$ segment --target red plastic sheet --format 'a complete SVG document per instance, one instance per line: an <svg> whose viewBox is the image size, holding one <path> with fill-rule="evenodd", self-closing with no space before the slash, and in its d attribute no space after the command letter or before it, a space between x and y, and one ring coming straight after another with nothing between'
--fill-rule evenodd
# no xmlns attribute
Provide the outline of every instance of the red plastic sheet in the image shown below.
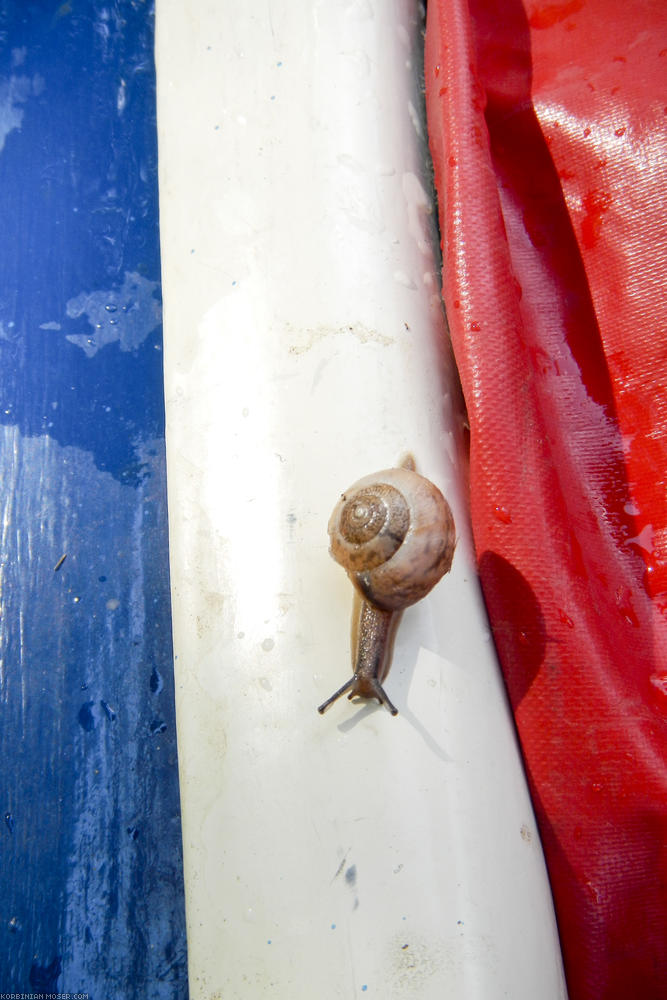
<svg viewBox="0 0 667 1000"><path fill-rule="evenodd" d="M426 43L426 97L443 243L443 294L469 415L471 504L474 534L485 597L520 736L551 879L571 1000L653 1000L667 995L667 761L667 303L664 286L667 263L667 7L662 0L572 0L542 4L518 0L429 0Z"/></svg>

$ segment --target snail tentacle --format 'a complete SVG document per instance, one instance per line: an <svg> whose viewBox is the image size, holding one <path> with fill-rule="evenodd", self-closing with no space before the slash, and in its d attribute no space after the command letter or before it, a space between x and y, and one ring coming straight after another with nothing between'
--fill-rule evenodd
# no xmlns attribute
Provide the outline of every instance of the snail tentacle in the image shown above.
<svg viewBox="0 0 667 1000"><path fill-rule="evenodd" d="M355 682L355 678L354 676L344 684L331 696L320 705L317 710L320 714L324 714L328 707L336 701L351 688L352 688Z"/></svg>

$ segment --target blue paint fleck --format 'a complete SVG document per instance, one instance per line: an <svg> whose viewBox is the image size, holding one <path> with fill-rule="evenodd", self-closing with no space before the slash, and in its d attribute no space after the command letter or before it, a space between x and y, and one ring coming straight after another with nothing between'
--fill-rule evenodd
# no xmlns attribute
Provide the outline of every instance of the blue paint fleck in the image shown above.
<svg viewBox="0 0 667 1000"><path fill-rule="evenodd" d="M95 719L92 711L93 701L87 701L82 706L78 714L78 721L82 728L87 732L93 731L95 727Z"/></svg>
<svg viewBox="0 0 667 1000"><path fill-rule="evenodd" d="M112 722L116 720L116 713L112 707L104 700L100 700L100 704L108 719Z"/></svg>
<svg viewBox="0 0 667 1000"><path fill-rule="evenodd" d="M83 331L66 334L66 340L82 350L87 358L91 359L102 349L111 344L117 344L122 352L134 352L161 323L161 303L154 295L159 292L159 282L147 279L136 271L125 271L122 283L115 282L115 287L86 290L68 300L65 308L67 319L78 320L85 316L87 325ZM119 306L123 314L120 323L115 314ZM78 324L69 324L72 328Z"/></svg>
<svg viewBox="0 0 667 1000"><path fill-rule="evenodd" d="M154 666L149 680L150 691L154 694L158 694L163 690L164 684L162 677L158 669Z"/></svg>

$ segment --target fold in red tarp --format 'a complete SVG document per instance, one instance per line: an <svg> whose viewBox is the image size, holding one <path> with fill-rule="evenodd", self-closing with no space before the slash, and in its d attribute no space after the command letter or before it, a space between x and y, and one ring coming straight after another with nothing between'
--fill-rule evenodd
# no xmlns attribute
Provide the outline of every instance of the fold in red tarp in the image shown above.
<svg viewBox="0 0 667 1000"><path fill-rule="evenodd" d="M522 0L429 0L425 68L427 107L443 242L443 294L470 422L470 486L473 527L484 593L519 732L552 885L571 1000L656 1000L667 991L667 766L667 304L666 299L667 7L662 0L575 0L540 4Z"/></svg>

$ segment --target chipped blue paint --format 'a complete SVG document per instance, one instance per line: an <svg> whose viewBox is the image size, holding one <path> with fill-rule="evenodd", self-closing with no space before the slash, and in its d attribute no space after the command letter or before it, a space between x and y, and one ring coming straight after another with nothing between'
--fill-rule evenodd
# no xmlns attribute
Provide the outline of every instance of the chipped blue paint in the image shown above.
<svg viewBox="0 0 667 1000"><path fill-rule="evenodd" d="M183 893L169 600L160 316L152 4L138 0L90 0L83 4L0 0L0 561L0 869L0 992L82 992L94 1000L184 1000L187 996Z"/></svg>
<svg viewBox="0 0 667 1000"><path fill-rule="evenodd" d="M117 341L121 351L132 351L138 348L161 323L161 305L154 297L159 288L159 282L149 280L136 273L126 273L120 289L97 290L90 293L83 293L69 300L66 305L66 315L73 320L85 315L92 330L87 334L67 334L67 340L83 349L86 357L94 357L98 350ZM41 329L48 328L52 324L42 324Z"/></svg>

